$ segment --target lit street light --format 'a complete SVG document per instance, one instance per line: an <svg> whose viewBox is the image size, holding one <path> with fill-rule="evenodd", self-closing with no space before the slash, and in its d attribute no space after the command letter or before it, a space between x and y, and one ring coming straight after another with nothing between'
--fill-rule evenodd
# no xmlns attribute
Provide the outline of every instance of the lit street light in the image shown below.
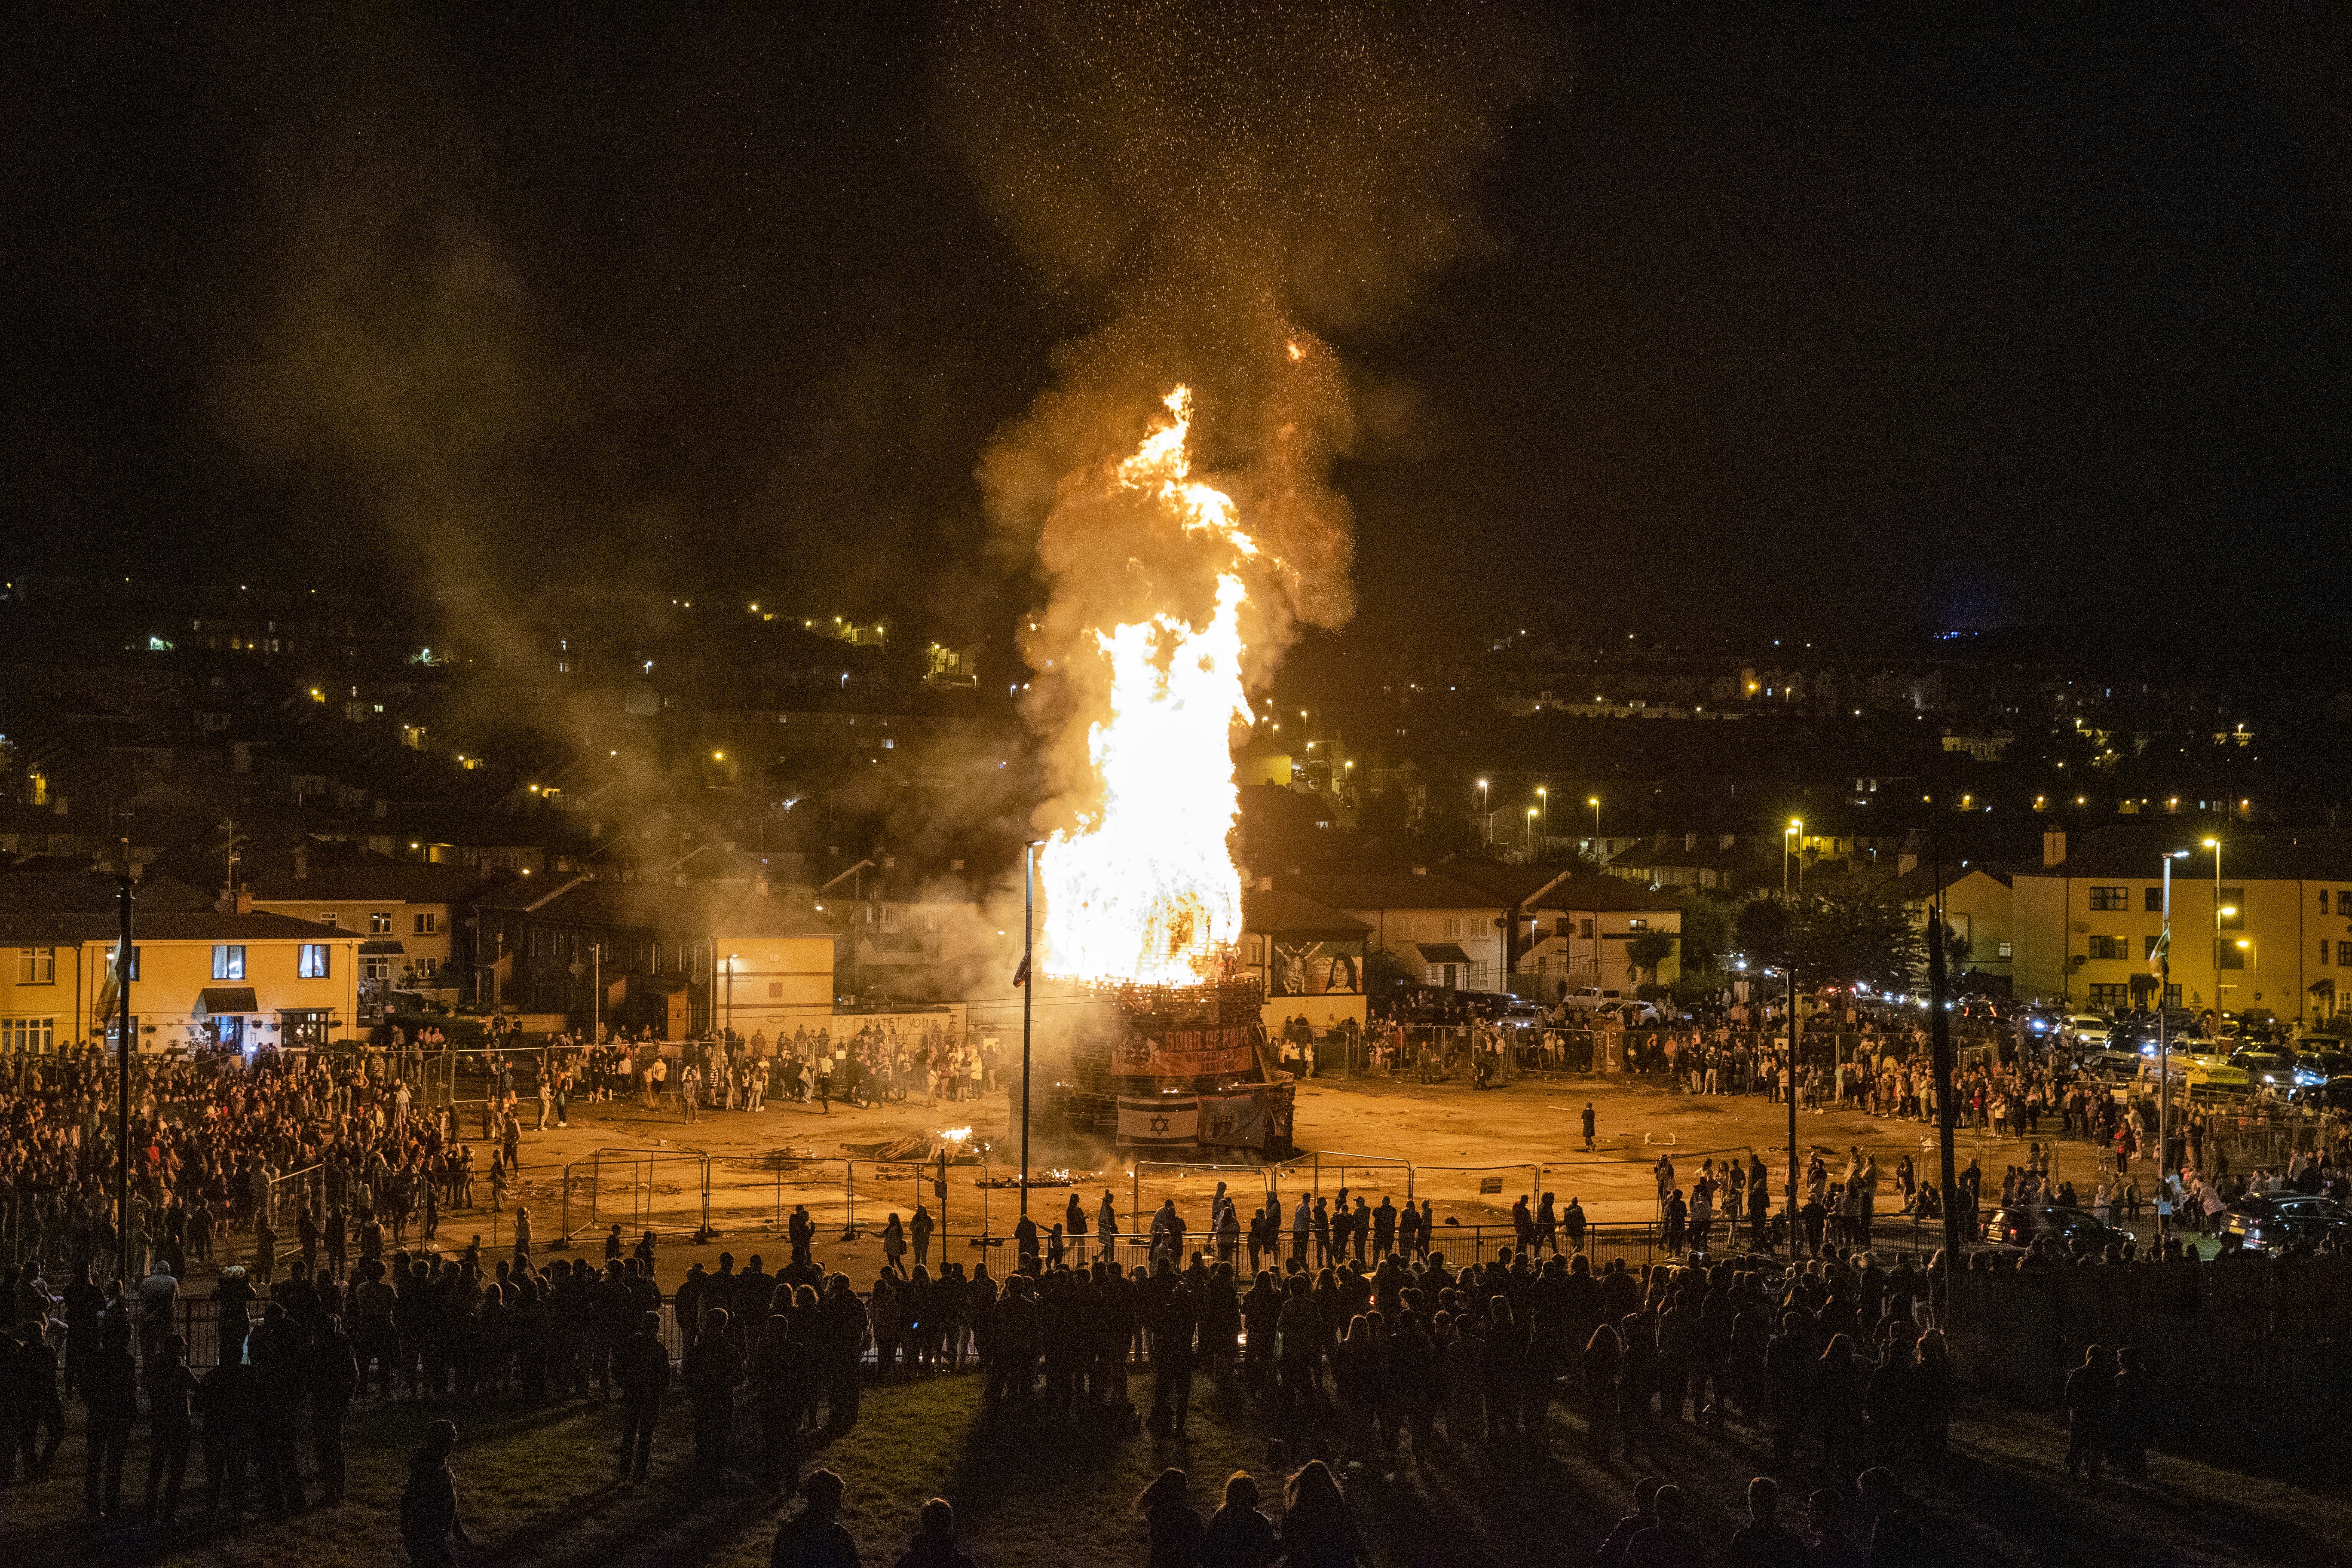
<svg viewBox="0 0 2352 1568"><path fill-rule="evenodd" d="M1594 815L1594 826L1592 840L1592 849L1595 867L1599 868L1602 863L1602 851L1601 842L1601 798L1595 795L1588 798L1587 804L1591 807Z"/></svg>

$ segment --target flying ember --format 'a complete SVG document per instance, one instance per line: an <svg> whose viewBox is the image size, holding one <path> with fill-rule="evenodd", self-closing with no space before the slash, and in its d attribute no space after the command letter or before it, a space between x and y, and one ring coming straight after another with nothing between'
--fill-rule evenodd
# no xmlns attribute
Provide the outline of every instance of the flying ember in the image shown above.
<svg viewBox="0 0 2352 1568"><path fill-rule="evenodd" d="M1230 749L1232 726L1252 721L1244 689L1241 614L1249 595L1240 571L1260 550L1239 527L1231 497L1189 477L1190 391L1181 385L1164 400L1171 416L1114 471L1116 486L1150 497L1171 521L1214 555L1214 605L1198 624L1178 610L1091 633L1092 642L1109 669L1108 713L1090 727L1087 751L1101 789L1100 805L1047 841L1038 861L1046 906L1043 935L1048 973L1150 984L1191 984L1207 976L1242 931L1241 879L1228 845L1240 801Z"/></svg>

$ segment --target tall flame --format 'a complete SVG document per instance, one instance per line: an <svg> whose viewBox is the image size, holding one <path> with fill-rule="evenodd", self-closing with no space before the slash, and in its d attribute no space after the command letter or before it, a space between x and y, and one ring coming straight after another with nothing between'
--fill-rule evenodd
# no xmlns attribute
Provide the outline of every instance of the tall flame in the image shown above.
<svg viewBox="0 0 2352 1568"><path fill-rule="evenodd" d="M1240 806L1229 739L1232 725L1252 721L1244 687L1241 613L1248 594L1239 568L1260 550L1239 526L1231 497L1189 477L1190 390L1179 385L1164 401L1171 417L1115 470L1118 486L1151 496L1184 531L1225 553L1217 574L1213 613L1201 626L1174 612L1092 633L1110 672L1108 715L1088 731L1089 755L1102 789L1101 808L1046 841L1038 862L1046 894L1045 970L1057 974L1151 984L1192 984L1205 977L1242 931L1242 884L1227 842Z"/></svg>

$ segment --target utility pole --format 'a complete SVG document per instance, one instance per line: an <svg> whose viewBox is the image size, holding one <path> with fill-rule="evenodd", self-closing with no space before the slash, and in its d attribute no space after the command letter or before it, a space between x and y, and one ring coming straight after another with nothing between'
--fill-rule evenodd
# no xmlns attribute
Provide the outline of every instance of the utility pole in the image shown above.
<svg viewBox="0 0 2352 1568"><path fill-rule="evenodd" d="M1948 980L1945 910L1941 888L1930 910L1928 939L1931 1061L1937 1098L1940 1194L1943 1214L1947 1314L1949 1309L1949 1271L1959 1268L1964 1242L1956 1174L1954 1079L1955 1061L1947 1002ZM1937 855L1937 877L1940 883L1940 858Z"/></svg>
<svg viewBox="0 0 2352 1568"><path fill-rule="evenodd" d="M131 1056L132 1048L132 1021L130 977L132 972L134 947L132 882L135 875L130 838L121 839L117 868L120 903L120 931L116 962L120 994L117 1000L118 1052L118 1277L124 1281L127 1295L134 1285L131 1254L130 1151Z"/></svg>

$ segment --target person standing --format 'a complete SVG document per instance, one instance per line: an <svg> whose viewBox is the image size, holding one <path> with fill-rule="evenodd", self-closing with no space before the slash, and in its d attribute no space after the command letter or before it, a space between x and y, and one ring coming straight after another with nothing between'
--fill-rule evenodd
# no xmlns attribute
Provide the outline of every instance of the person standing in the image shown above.
<svg viewBox="0 0 2352 1568"><path fill-rule="evenodd" d="M184 1341L178 1333L166 1334L158 1353L148 1359L143 1373L149 1399L150 1444L145 1490L146 1513L151 1521L170 1529L175 1521L194 1428L194 1397L198 1384L187 1363Z"/></svg>
<svg viewBox="0 0 2352 1568"><path fill-rule="evenodd" d="M930 1242L935 1226L927 1207L919 1202L909 1226L915 1265L919 1268L928 1265ZM1076 1209L1077 1213L1083 1217L1083 1209Z"/></svg>
<svg viewBox="0 0 2352 1568"><path fill-rule="evenodd" d="M724 1475L732 1430L734 1393L744 1371L742 1357L727 1334L730 1316L726 1310L715 1308L706 1311L703 1330L686 1356L681 1372L695 1415L695 1472L706 1481L717 1481Z"/></svg>
<svg viewBox="0 0 2352 1568"><path fill-rule="evenodd" d="M760 1449L758 1480L762 1490L779 1490L788 1499L799 1487L799 1426L815 1376L811 1347L795 1337L791 1318L778 1311L768 1318L754 1349L750 1375L758 1403Z"/></svg>
<svg viewBox="0 0 2352 1568"><path fill-rule="evenodd" d="M402 1498L400 1518L404 1543L415 1568L457 1568L457 1546L473 1544L462 1522L453 1475L446 1462L457 1443L455 1423L441 1419L429 1427L424 1443L411 1458L408 1480Z"/></svg>
<svg viewBox="0 0 2352 1568"><path fill-rule="evenodd" d="M2075 1479L2098 1479L2109 1440L2109 1418L2113 1405L2115 1377L2113 1363L2104 1347L2095 1343L2086 1348L2084 1363L2067 1375L2063 1400L2068 1415L2070 1440L2066 1458L2067 1474Z"/></svg>
<svg viewBox="0 0 2352 1568"><path fill-rule="evenodd" d="M614 1352L613 1376L622 1394L622 1429L619 1481L624 1485L642 1484L646 1478L660 1402L673 1374L668 1356L658 1337L659 1313L647 1310L637 1318L635 1331L622 1341Z"/></svg>
<svg viewBox="0 0 2352 1568"><path fill-rule="evenodd" d="M314 1460L326 1503L338 1504L343 1500L347 1472L342 1427L359 1384L359 1367L352 1342L344 1331L340 1315L330 1314L320 1323L305 1347L308 1387L311 1406Z"/></svg>
<svg viewBox="0 0 2352 1568"><path fill-rule="evenodd" d="M119 1512L122 1473L131 1433L138 1416L137 1368L130 1349L131 1326L126 1321L110 1324L101 1346L83 1372L81 1391L88 1412L85 1498L89 1513L100 1517Z"/></svg>

